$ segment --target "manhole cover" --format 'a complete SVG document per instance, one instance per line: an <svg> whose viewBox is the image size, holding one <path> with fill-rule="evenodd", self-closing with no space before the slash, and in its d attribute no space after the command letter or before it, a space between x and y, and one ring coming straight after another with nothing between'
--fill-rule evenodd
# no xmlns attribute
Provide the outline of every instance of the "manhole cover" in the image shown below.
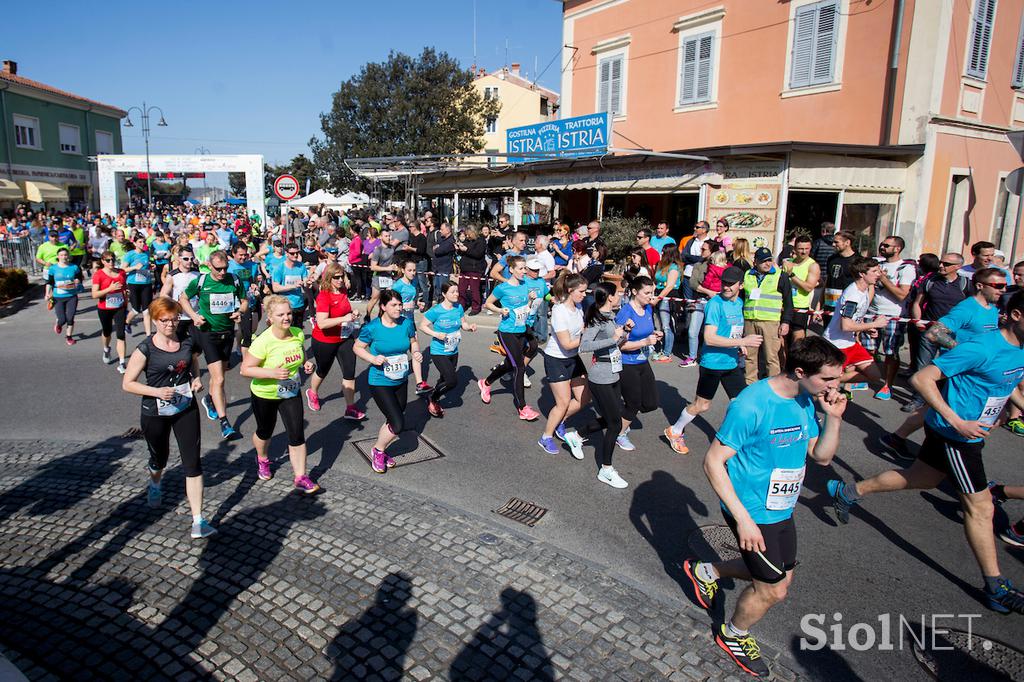
<svg viewBox="0 0 1024 682"><path fill-rule="evenodd" d="M446 456L435 445L423 436L412 430L402 431L397 440L389 447L387 453L395 460L397 468L399 467L439 459ZM352 444L363 457L370 463L371 459L371 451L376 441L376 437L352 441Z"/></svg>
<svg viewBox="0 0 1024 682"><path fill-rule="evenodd" d="M734 535L729 527L724 525L706 525L698 528L689 535L688 544L693 553L701 560L710 561L720 561L729 560L740 556Z"/></svg>
<svg viewBox="0 0 1024 682"><path fill-rule="evenodd" d="M512 498L502 507L493 511L497 514L531 527L535 526L541 519L545 515L548 510L532 503L516 498Z"/></svg>
<svg viewBox="0 0 1024 682"><path fill-rule="evenodd" d="M1024 680L1024 653L1006 644L980 635L974 632L940 629L923 629L921 641L912 636L914 656L927 672L940 681L987 680Z"/></svg>

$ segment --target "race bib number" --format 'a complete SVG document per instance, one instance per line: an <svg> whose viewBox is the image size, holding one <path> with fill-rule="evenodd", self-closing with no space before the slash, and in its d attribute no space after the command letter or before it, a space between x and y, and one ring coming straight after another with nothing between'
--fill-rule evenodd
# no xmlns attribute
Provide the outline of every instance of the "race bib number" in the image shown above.
<svg viewBox="0 0 1024 682"><path fill-rule="evenodd" d="M300 385L297 371L294 375L282 380L278 380L277 385L277 395L279 399L293 398L299 395Z"/></svg>
<svg viewBox="0 0 1024 682"><path fill-rule="evenodd" d="M285 275L284 280L284 286L292 286L300 284L303 280L302 276L296 275Z"/></svg>
<svg viewBox="0 0 1024 682"><path fill-rule="evenodd" d="M608 357L611 369L614 373L618 373L622 371L622 355L619 348L615 347L609 352Z"/></svg>
<svg viewBox="0 0 1024 682"><path fill-rule="evenodd" d="M109 308L121 308L124 304L124 296L120 292L115 294L108 294L105 298L105 305Z"/></svg>
<svg viewBox="0 0 1024 682"><path fill-rule="evenodd" d="M235 298L233 294L211 294L209 300L210 312L214 314L230 314L235 312L237 306Z"/></svg>
<svg viewBox="0 0 1024 682"><path fill-rule="evenodd" d="M169 252L167 251L158 251L154 254L156 259L161 260L165 260L169 257Z"/></svg>
<svg viewBox="0 0 1024 682"><path fill-rule="evenodd" d="M517 327L525 325L530 313L530 306L526 305L513 309L512 314L513 314L514 324Z"/></svg>
<svg viewBox="0 0 1024 682"><path fill-rule="evenodd" d="M170 400L156 399L157 411L159 416L172 416L182 412L190 405L193 394L189 383L184 383L174 387L175 392L173 396Z"/></svg>
<svg viewBox="0 0 1024 682"><path fill-rule="evenodd" d="M448 333L443 343L444 345L444 351L447 353L454 353L458 348L461 341L461 331L455 331L457 332Z"/></svg>
<svg viewBox="0 0 1024 682"><path fill-rule="evenodd" d="M761 292L759 288L755 288L750 291L748 298L749 300L754 301L759 300L761 296Z"/></svg>
<svg viewBox="0 0 1024 682"><path fill-rule="evenodd" d="M65 280L55 280L55 288L64 288L69 286L73 284L73 280L63 279Z"/></svg>
<svg viewBox="0 0 1024 682"><path fill-rule="evenodd" d="M797 469L776 468L772 471L768 487L766 502L766 509L776 511L788 510L794 507L798 499L805 472L805 466Z"/></svg>
<svg viewBox="0 0 1024 682"><path fill-rule="evenodd" d="M410 312L414 310L415 304L413 301L409 301L411 302L407 302L403 303L403 308L406 312Z"/></svg>
<svg viewBox="0 0 1024 682"><path fill-rule="evenodd" d="M387 379L394 381L399 381L404 380L409 371L409 358L407 354L397 354L399 355L386 356L384 365L382 367L384 375Z"/></svg>
<svg viewBox="0 0 1024 682"><path fill-rule="evenodd" d="M996 422L1003 410L1010 396L1003 397L991 397L986 401L978 421L982 424L989 426L993 426Z"/></svg>
<svg viewBox="0 0 1024 682"><path fill-rule="evenodd" d="M378 276L378 288L384 290L392 287L393 283L393 279L389 277L382 276Z"/></svg>
<svg viewBox="0 0 1024 682"><path fill-rule="evenodd" d="M731 325L730 329L729 338L732 339L739 339L743 338L744 332L744 325Z"/></svg>

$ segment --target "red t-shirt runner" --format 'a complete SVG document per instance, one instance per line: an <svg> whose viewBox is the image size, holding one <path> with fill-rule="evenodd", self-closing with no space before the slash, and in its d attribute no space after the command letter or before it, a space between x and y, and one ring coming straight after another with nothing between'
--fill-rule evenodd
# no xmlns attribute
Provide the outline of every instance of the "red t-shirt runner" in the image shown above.
<svg viewBox="0 0 1024 682"><path fill-rule="evenodd" d="M316 298L315 307L317 312L325 312L329 318L342 317L352 312L350 301L345 293L332 293L321 291ZM342 325L335 326L323 331L314 321L312 335L314 339L326 343L339 343L342 339Z"/></svg>
<svg viewBox="0 0 1024 682"><path fill-rule="evenodd" d="M97 286L101 291L110 287L113 282L120 282L122 286L119 291L111 291L97 301L97 307L101 310L116 310L125 306L126 286L126 272L120 269L116 269L116 274L112 277L106 273L103 269L99 269L93 274L92 283Z"/></svg>

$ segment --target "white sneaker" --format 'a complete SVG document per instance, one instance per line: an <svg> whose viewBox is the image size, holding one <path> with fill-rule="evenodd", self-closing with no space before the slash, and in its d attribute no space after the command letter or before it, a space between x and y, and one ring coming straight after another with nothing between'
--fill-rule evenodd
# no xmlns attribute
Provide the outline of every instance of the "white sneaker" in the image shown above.
<svg viewBox="0 0 1024 682"><path fill-rule="evenodd" d="M111 355L110 349L108 349L103 352L102 356L102 360L105 364L109 365L115 362Z"/></svg>
<svg viewBox="0 0 1024 682"><path fill-rule="evenodd" d="M572 455L575 459L580 460L584 459L584 454L582 449L582 445L585 441L585 439L579 435L576 430L569 430L565 432L564 441L570 449Z"/></svg>
<svg viewBox="0 0 1024 682"><path fill-rule="evenodd" d="M524 378L523 383L525 388L530 388L532 387L532 383L529 378L529 377L524 374Z"/></svg>
<svg viewBox="0 0 1024 682"><path fill-rule="evenodd" d="M598 480L614 488L619 489L627 488L628 484L618 473L613 467L601 467L597 476Z"/></svg>
<svg viewBox="0 0 1024 682"><path fill-rule="evenodd" d="M117 369L118 372L122 375L126 373L126 365L121 363L119 363Z"/></svg>
<svg viewBox="0 0 1024 682"><path fill-rule="evenodd" d="M627 433L621 433L616 439L616 443L622 450L627 451L633 451L636 449L634 445L629 438Z"/></svg>

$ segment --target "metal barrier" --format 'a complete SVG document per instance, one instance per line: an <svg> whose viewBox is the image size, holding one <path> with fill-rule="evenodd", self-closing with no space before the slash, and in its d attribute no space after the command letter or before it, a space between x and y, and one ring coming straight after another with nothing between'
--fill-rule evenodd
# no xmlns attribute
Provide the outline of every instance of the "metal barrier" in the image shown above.
<svg viewBox="0 0 1024 682"><path fill-rule="evenodd" d="M16 268L24 270L28 275L41 275L44 267L37 263L35 259L36 250L41 242L27 238L0 240L0 268Z"/></svg>

